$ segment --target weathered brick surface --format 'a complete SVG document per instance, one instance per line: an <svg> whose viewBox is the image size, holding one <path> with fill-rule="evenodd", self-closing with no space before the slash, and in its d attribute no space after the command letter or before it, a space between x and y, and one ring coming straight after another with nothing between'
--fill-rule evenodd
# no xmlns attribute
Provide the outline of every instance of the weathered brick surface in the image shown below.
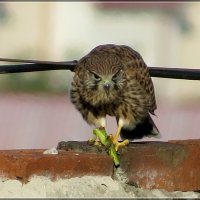
<svg viewBox="0 0 200 200"><path fill-rule="evenodd" d="M133 184L143 188L150 189L160 188L170 191L180 190L181 191L195 191L200 190L200 140L188 140L184 141L157 142L139 143L134 143L125 148L121 152L121 165L122 169L126 171L130 184Z"/></svg>
<svg viewBox="0 0 200 200"><path fill-rule="evenodd" d="M142 188L151 189L165 189L169 191L173 191L177 190L184 191L200 191L200 140L193 140L177 141L164 142L148 142L132 143L128 146L121 149L120 152L121 166L128 178L128 183ZM99 149L84 142L70 142L63 146L62 142L59 149L66 149L64 150L59 150L59 155L49 155L43 154L43 150L10 150L0 151L0 175L8 178L21 180L23 182L27 182L32 175L39 175L48 176L53 179L61 177L63 178L78 177L88 175L113 176L113 163L111 158L100 147Z"/></svg>
<svg viewBox="0 0 200 200"><path fill-rule="evenodd" d="M113 164L111 158L104 154L100 154L80 152L76 152L70 151L68 152L60 150L58 155L44 155L43 152L45 150L6 150L4 151L0 151L0 172L1 176L7 177L13 179L17 179L25 182L33 175L42 175L51 177L52 179L60 177L66 178L75 177L80 177L86 175L97 175L112 176L113 170Z"/></svg>

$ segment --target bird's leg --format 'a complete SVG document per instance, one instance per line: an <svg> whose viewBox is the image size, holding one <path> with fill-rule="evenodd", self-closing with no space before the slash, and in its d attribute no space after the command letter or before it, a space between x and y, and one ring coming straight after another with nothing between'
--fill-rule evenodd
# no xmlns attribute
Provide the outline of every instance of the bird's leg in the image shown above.
<svg viewBox="0 0 200 200"><path fill-rule="evenodd" d="M119 147L121 147L125 146L129 144L129 140L127 139L121 142L118 142L118 141L122 127L123 126L119 124L117 128L117 131L115 135L114 136L112 135L109 136L115 146L115 150L118 151Z"/></svg>
<svg viewBox="0 0 200 200"><path fill-rule="evenodd" d="M116 134L113 136L114 135L110 135L111 139L114 145L115 144L118 142L118 141L122 127L119 125L118 125Z"/></svg>
<svg viewBox="0 0 200 200"><path fill-rule="evenodd" d="M105 116L97 118L96 119L92 113L90 113L90 119L91 117L94 122L95 127L98 127L98 129L102 129L105 130L106 124L106 120ZM97 146L102 146L102 145L98 137L96 135L94 136L87 141L91 144L93 144Z"/></svg>

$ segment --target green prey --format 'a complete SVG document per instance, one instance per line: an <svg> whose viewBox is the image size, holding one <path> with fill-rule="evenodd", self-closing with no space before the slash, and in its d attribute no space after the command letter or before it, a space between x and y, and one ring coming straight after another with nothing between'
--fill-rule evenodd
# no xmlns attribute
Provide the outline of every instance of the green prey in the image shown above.
<svg viewBox="0 0 200 200"><path fill-rule="evenodd" d="M110 155L113 160L115 166L119 166L120 165L120 161L119 156L116 150L115 151L115 146L112 141L110 136L108 136L105 130L106 129L101 129L97 128L93 130L93 134L98 138L102 145L104 145L108 154Z"/></svg>

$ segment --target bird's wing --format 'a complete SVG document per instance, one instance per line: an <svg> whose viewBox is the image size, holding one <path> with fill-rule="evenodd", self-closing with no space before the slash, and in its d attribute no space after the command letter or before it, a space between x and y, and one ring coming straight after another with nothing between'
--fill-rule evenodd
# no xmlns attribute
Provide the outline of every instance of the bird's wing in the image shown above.
<svg viewBox="0 0 200 200"><path fill-rule="evenodd" d="M130 71L133 71L132 69L134 68L134 76L139 83L142 88L150 97L151 103L151 107L149 111L152 114L154 114L154 110L157 108L156 103L154 90L153 83L150 76L148 68L140 54L136 51L129 47L124 45L122 46L121 46L123 50L122 57L124 63L130 67Z"/></svg>

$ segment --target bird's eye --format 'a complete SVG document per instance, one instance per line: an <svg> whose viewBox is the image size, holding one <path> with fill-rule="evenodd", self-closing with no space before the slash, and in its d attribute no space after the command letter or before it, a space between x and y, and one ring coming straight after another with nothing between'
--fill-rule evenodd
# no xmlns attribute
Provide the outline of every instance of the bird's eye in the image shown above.
<svg viewBox="0 0 200 200"><path fill-rule="evenodd" d="M100 81L101 79L101 77L94 73L93 72L93 76L96 81Z"/></svg>
<svg viewBox="0 0 200 200"><path fill-rule="evenodd" d="M116 81L120 73L120 70L112 76L112 81Z"/></svg>

